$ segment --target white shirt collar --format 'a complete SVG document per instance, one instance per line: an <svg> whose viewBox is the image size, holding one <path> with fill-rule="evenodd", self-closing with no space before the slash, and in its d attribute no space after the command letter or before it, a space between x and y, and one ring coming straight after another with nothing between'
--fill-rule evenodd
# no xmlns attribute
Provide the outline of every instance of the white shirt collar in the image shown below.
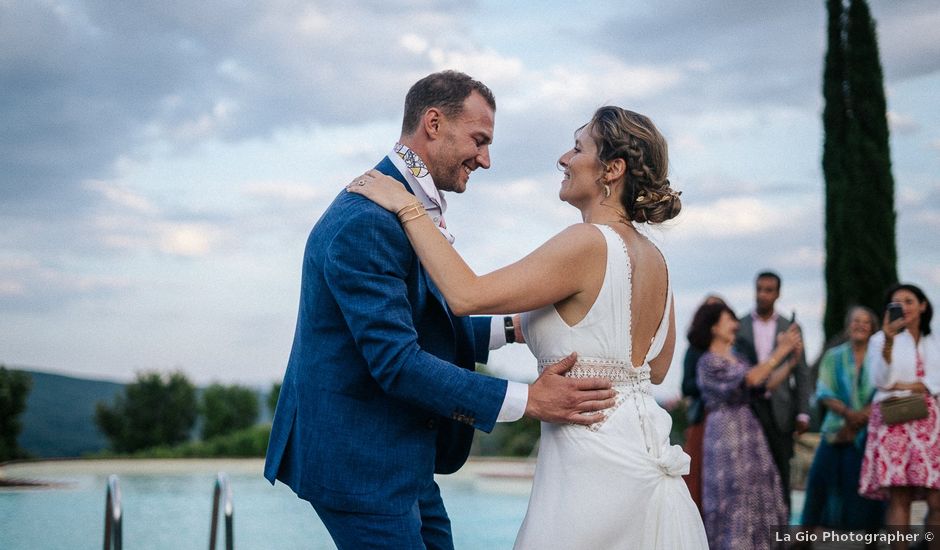
<svg viewBox="0 0 940 550"><path fill-rule="evenodd" d="M422 202L431 218L438 226L444 236L453 244L455 238L448 230L443 217L447 207L446 201L436 186L425 163L417 154L405 145L396 143L389 158L410 185L417 198Z"/></svg>

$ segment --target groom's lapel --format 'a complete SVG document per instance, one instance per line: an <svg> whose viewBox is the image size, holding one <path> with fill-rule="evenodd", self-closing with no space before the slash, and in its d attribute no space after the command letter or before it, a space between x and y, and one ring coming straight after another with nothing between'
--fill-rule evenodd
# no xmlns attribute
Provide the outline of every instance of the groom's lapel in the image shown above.
<svg viewBox="0 0 940 550"><path fill-rule="evenodd" d="M395 166L391 160L386 156L374 169L397 180L402 183L409 192L413 195L415 194L410 184ZM421 276L431 293L440 303L450 318L450 311L443 296L435 285L419 262L419 268Z"/></svg>
<svg viewBox="0 0 940 550"><path fill-rule="evenodd" d="M375 169L384 174L392 177L402 183L409 192L414 195L415 194L410 185L387 155L380 163L376 165Z"/></svg>

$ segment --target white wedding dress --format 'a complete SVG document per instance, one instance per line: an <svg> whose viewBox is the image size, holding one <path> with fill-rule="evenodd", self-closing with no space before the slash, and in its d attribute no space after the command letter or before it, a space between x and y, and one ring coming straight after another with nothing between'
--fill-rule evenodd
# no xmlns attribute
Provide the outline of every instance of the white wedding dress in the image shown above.
<svg viewBox="0 0 940 550"><path fill-rule="evenodd" d="M597 299L583 320L569 327L552 305L522 315L522 329L527 343L539 362L539 370L575 351L579 360L568 376L609 378L617 392L616 404L603 422L588 427L542 423L537 465L527 513L515 542L516 549L633 549L652 550L707 549L707 541L702 519L681 476L689 472L690 457L678 446L670 444L671 416L653 400L650 390L650 360L656 357L664 346L670 323L671 288L667 288L666 309L643 365L631 366L631 264L625 243L609 226L596 225L607 241L607 262L605 278Z"/></svg>

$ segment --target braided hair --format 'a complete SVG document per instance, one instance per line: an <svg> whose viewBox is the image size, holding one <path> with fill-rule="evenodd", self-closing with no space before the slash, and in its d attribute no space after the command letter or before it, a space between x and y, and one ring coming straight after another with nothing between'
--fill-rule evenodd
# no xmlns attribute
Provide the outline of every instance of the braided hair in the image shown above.
<svg viewBox="0 0 940 550"><path fill-rule="evenodd" d="M604 106L597 110L589 123L597 146L599 159L605 163L617 158L623 159L626 163L625 182L620 199L630 221L653 224L661 223L677 216L681 209L680 193L673 190L668 179L668 153L666 140L648 117L616 106Z"/></svg>

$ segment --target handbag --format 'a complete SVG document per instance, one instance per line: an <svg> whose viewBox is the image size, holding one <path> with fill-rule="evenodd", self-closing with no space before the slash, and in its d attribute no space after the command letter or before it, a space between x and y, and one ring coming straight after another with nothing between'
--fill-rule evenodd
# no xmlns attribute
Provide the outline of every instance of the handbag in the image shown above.
<svg viewBox="0 0 940 550"><path fill-rule="evenodd" d="M917 394L903 397L893 397L882 401L880 405L882 417L885 423L889 425L894 425L925 418L928 416L927 404L925 396Z"/></svg>

